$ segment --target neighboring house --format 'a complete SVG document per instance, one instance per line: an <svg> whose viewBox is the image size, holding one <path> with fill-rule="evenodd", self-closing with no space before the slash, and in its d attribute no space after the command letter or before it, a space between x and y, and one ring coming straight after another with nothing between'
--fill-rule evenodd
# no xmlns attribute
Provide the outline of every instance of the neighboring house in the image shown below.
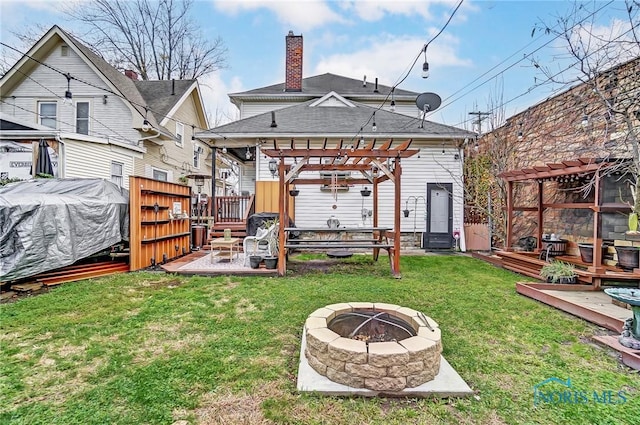
<svg viewBox="0 0 640 425"><path fill-rule="evenodd" d="M490 162L495 167L488 171L492 176L504 171L523 169L582 158L631 158L634 150L631 135L640 136L640 58L635 58L600 73L595 77L538 103L507 119L503 125L483 135L479 142L479 154L492 158ZM592 211L588 209L568 209L562 210L548 209L545 213L545 222L549 227L544 232L562 235L578 242L591 240L593 236L592 221ZM581 185L572 181L558 185L558 190L545 188L544 200L559 199L555 202L575 203L593 201L594 189L587 194L580 190ZM620 176L611 176L604 179L604 189L600 195L601 201L611 203L630 202L631 198L627 184ZM602 213L602 238L612 240L620 237L627 225L626 214L609 210ZM518 238L533 235L537 220L530 213L519 211L514 224L514 235ZM514 204L519 207L531 207L537 203L537 190L531 186L536 182L531 182L529 186L523 184L516 187ZM506 195L494 197L495 211L501 211L506 204ZM478 182L468 178L467 183L470 189ZM610 103L611 109L606 106L605 99ZM499 233L505 234L505 229L498 229ZM625 114L616 113L612 109Z"/></svg>
<svg viewBox="0 0 640 425"><path fill-rule="evenodd" d="M453 231L462 232L463 206L462 165L462 148L466 138L473 138L475 134L461 129L422 120L415 104L417 93L396 89L392 97L390 87L331 74L302 78L302 36L286 35L286 82L229 96L240 110L240 120L197 134L199 138L211 140L211 144L237 158L240 170L239 191L256 194L255 212L277 211L277 181L269 170L270 159L260 153L261 148L272 149L276 146L303 148L349 148L354 145L393 148L411 139L410 149L420 149L420 154L402 160L401 205L409 211L409 216L401 220L401 231L407 234L413 245L422 245L420 239L424 231L426 248L452 248L455 244ZM291 215L297 225L305 227L324 226L332 216L346 226L371 225L371 199L360 196L360 188L349 184L350 175L346 173L320 173L317 177L323 184L301 186ZM380 201L379 226L393 226L393 188L391 184L381 184L379 197ZM396 104L391 109L391 99ZM337 184L337 190L331 190Z"/></svg>
<svg viewBox="0 0 640 425"><path fill-rule="evenodd" d="M181 182L180 177L192 174L212 175L212 153L207 144L192 137L198 129L209 128L197 80L159 81L138 81L136 74L130 71L120 72L72 36L57 26L53 26L0 80L1 139L6 142L11 141L27 148L44 138L57 158L56 176L64 178L77 177L96 177L108 179L128 189L129 176L136 175L172 182ZM7 177L24 177L25 170L18 172L11 168L0 170ZM3 157L19 153L14 149L5 148L2 153ZM202 193L211 193L211 179L207 179ZM30 169L28 161L16 161ZM181 179L194 186L193 180Z"/></svg>

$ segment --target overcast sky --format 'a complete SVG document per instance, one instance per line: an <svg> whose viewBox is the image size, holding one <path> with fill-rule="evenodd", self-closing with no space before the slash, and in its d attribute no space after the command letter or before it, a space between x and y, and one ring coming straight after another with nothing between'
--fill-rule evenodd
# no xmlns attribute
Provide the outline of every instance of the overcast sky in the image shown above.
<svg viewBox="0 0 640 425"><path fill-rule="evenodd" d="M209 114L223 113L233 117L238 113L228 100L227 94L283 82L285 37L289 30L304 37L304 77L328 72L358 79L366 75L369 82L378 77L381 84L392 86L402 79L418 56L418 60L407 78L397 87L418 92L435 92L444 99L441 108L430 115L429 120L471 129L469 111L488 110L488 102L501 88L504 102L513 99L503 108L507 117L553 94L559 87L535 85L544 78L531 61L551 67L560 67L558 57L562 50L559 41L541 31L531 34L535 24L555 25L557 16L566 15L573 3L562 1L465 1L442 34L426 50L431 73L427 80L420 77L424 57L420 50L446 23L459 1L406 1L384 0L330 1L301 0L293 1L198 0L194 4L193 17L210 37L221 36L229 50L229 67L201 81ZM35 23L49 27L55 23L72 32L75 24L59 14L59 1L0 0L1 25L0 34L4 43L19 46L8 32ZM629 28L622 1L589 1L583 15L601 8L591 19L601 34L621 32Z"/></svg>

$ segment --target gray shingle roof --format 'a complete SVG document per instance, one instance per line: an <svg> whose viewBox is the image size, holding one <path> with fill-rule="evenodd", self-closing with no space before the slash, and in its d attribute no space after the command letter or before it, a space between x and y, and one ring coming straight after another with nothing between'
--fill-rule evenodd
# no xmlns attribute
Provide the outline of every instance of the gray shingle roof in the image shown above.
<svg viewBox="0 0 640 425"><path fill-rule="evenodd" d="M155 116L159 123L171 110L186 92L192 87L196 80L146 80L144 81L134 81L135 85L140 92L146 103ZM175 87L172 86L175 82Z"/></svg>
<svg viewBox="0 0 640 425"><path fill-rule="evenodd" d="M329 73L305 78L302 81L302 92L297 92L306 95L311 95L320 97L327 93L334 91L346 97L368 95L379 95L384 96L391 92L391 87L379 84L378 85L379 94L374 92L374 81L367 81L366 87L363 87L362 80L355 79ZM231 97L240 96L267 95L284 94L285 82L239 93L235 93L228 95ZM416 97L418 93L406 90L395 88L395 95L399 97L404 96L409 96ZM295 93L286 93L289 94L297 94Z"/></svg>
<svg viewBox="0 0 640 425"><path fill-rule="evenodd" d="M377 127L377 133L388 136L399 135L421 137L444 137L459 138L474 137L474 133L454 127L428 121L424 121L423 128L420 128L420 120L404 115L381 110L356 102L352 102L356 107L326 106L309 106L317 100L311 100L300 104L281 109L275 111L277 127L271 127L271 112L265 113L223 125L198 134L198 137L217 139L224 137L240 137L244 134L259 135L267 138L282 135L303 135L332 136L353 135L359 132L360 128L364 126L363 133L372 134L372 115L375 110L375 120Z"/></svg>

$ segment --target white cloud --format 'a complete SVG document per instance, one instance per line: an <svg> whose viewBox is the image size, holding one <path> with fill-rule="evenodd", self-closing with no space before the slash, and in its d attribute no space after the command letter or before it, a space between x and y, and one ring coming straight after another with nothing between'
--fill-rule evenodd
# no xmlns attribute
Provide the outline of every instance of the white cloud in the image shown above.
<svg viewBox="0 0 640 425"><path fill-rule="evenodd" d="M238 119L238 108L229 101L228 93L241 92L246 90L243 86L239 77L235 76L231 76L228 81L224 81L219 71L199 79L199 83L210 126L213 127Z"/></svg>
<svg viewBox="0 0 640 425"><path fill-rule="evenodd" d="M329 23L342 22L346 22L341 16L333 11L325 1L317 0L299 0L295 1L267 0L258 1L252 0L219 0L214 3L217 10L226 14L236 15L244 11L255 11L261 9L266 9L274 13L280 22L297 31L312 29Z"/></svg>
<svg viewBox="0 0 640 425"><path fill-rule="evenodd" d="M377 76L382 84L389 85L396 83L401 77L405 75L413 61L420 52L425 41L423 38L412 36L400 36L382 35L378 37L368 39L359 50L349 53L335 54L324 57L318 61L314 68L314 75L328 72L360 79L366 74L368 81L373 82ZM431 67L438 66L470 66L470 62L457 56L456 51L458 40L451 36L443 35L439 39L439 43L429 46L427 59ZM421 55L413 72L422 66L423 59Z"/></svg>
<svg viewBox="0 0 640 425"><path fill-rule="evenodd" d="M371 22L380 20L388 14L394 15L415 16L420 16L426 19L431 19L432 15L429 8L437 2L430 2L422 0L399 1L379 0L351 0L347 1L339 2L341 8L349 13L354 14L363 20Z"/></svg>

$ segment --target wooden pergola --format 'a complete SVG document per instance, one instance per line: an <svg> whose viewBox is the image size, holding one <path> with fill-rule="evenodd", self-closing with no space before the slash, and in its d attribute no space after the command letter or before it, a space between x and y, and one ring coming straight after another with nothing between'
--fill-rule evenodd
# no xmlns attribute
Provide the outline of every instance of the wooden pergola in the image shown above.
<svg viewBox="0 0 640 425"><path fill-rule="evenodd" d="M401 180L402 172L401 159L410 157L419 153L419 150L409 149L412 141L408 140L393 147L393 138L376 146L375 139L362 148L358 142L346 147L341 140L333 147L328 147L326 138L321 148L311 148L309 140L296 144L293 140L285 145L274 140L272 149L264 145L261 152L266 155L277 160L277 172L279 180L279 247L278 274L283 277L286 272L285 228L289 227L288 218L288 192L291 185L314 185L327 183L324 179L312 177L303 177L301 173L307 171L319 172L323 171L330 172L349 171L361 174L359 178L349 178L349 183L358 184L371 184L373 189L373 207L372 218L374 227L378 227L378 185L390 179L394 188L394 226L387 236L393 239L393 247L389 249L392 273L397 278L401 277L399 265L401 205ZM374 247L374 257L377 257L377 251Z"/></svg>
<svg viewBox="0 0 640 425"><path fill-rule="evenodd" d="M546 164L546 165L505 172L497 175L507 182L507 231L505 245L505 251L512 251L514 211L528 211L537 213L537 230L538 252L541 248L543 229L543 213L547 208L564 209L588 209L593 211L593 261L588 270L595 273L603 273L602 258L602 219L601 214L605 212L627 212L631 209L624 203L603 204L601 200L601 180L613 166L618 165L620 162L589 158L578 158L578 159ZM593 202L575 203L546 203L543 198L545 181L556 180L567 176L590 177L593 183L594 198ZM531 207L515 206L513 192L514 182L537 181L537 206Z"/></svg>

